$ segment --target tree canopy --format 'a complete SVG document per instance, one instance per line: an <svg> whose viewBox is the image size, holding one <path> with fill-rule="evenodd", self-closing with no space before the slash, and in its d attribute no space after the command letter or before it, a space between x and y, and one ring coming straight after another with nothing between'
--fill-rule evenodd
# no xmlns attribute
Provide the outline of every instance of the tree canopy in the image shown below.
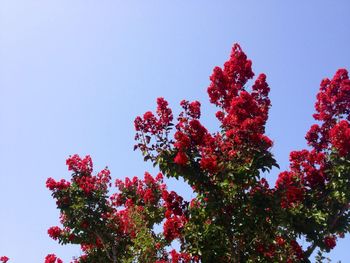
<svg viewBox="0 0 350 263"><path fill-rule="evenodd" d="M108 167L95 174L90 156L81 157L77 155L70 156L65 162L72 173L71 181L48 179L46 183L61 213L60 220L62 226L51 227L48 231L50 237L62 244L79 244L83 254L72 262L131 262L160 263L205 262L309 262L314 250L320 250L316 260L322 261L322 252L328 252L336 246L336 240L350 231L349 201L350 197L350 81L346 69L339 69L332 78L322 80L315 104L314 123L305 137L310 148L290 152L290 169L280 172L274 186L270 186L264 176L274 167L280 168L271 151L274 142L265 134L265 126L271 105L266 74L260 74L253 81L252 63L236 43L223 67L214 67L207 92L211 103L217 107L218 131L211 132L200 122L201 112L201 102L183 100L180 104L182 110L176 119L165 98L158 98L155 113L147 112L135 119L136 141L135 150L140 150L145 160L159 168L159 174L153 176L146 171L143 178L129 178L113 182ZM166 186L163 176L171 178L182 178L193 190L195 197L191 200L186 200ZM45 258L46 263L63 262L56 255L50 254ZM0 261L7 262L9 258L1 257ZM175 250L170 246L178 242ZM302 239L307 246L299 245ZM157 231L160 225L163 231Z"/></svg>

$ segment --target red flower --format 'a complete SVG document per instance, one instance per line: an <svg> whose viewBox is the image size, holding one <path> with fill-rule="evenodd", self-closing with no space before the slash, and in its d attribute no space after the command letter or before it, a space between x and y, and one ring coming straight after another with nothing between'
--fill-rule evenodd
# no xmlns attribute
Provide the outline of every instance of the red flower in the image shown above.
<svg viewBox="0 0 350 263"><path fill-rule="evenodd" d="M58 226L53 226L55 227L50 227L47 232L48 232L48 234L52 239L57 240L60 236L62 233L61 227L60 229Z"/></svg>
<svg viewBox="0 0 350 263"><path fill-rule="evenodd" d="M280 246L284 246L286 242L287 241L283 240L285 239L280 236L277 236L275 240L276 240L276 243Z"/></svg>
<svg viewBox="0 0 350 263"><path fill-rule="evenodd" d="M343 156L347 155L350 151L350 126L348 121L344 120L342 120L331 129L329 135L330 133L330 139L332 144L338 151L341 156Z"/></svg>
<svg viewBox="0 0 350 263"><path fill-rule="evenodd" d="M6 263L9 259L9 258L5 256L1 256L3 257L0 257L0 261L4 263Z"/></svg>
<svg viewBox="0 0 350 263"><path fill-rule="evenodd" d="M180 131L177 131L174 136L174 137L176 140L176 142L174 144L175 147L180 150L185 150L189 148L191 143L191 141L189 137L187 135Z"/></svg>
<svg viewBox="0 0 350 263"><path fill-rule="evenodd" d="M157 105L158 105L157 109L157 113L159 117L160 125L162 125L164 127L168 126L169 124L173 119L173 117L172 112L170 108L168 108L168 102L163 98L158 98L157 101Z"/></svg>
<svg viewBox="0 0 350 263"><path fill-rule="evenodd" d="M209 157L203 157L200 162L201 168L208 171L213 174L217 172L218 169L217 164L217 160L216 156L211 156Z"/></svg>
<svg viewBox="0 0 350 263"><path fill-rule="evenodd" d="M78 173L91 174L93 169L93 164L90 156L89 155L85 156L82 160L79 156L80 155L75 154L67 159L66 161L67 167L68 165L68 170Z"/></svg>
<svg viewBox="0 0 350 263"><path fill-rule="evenodd" d="M304 255L303 256L303 251L300 245L294 240L293 239L290 243L290 244L295 255L298 259L303 259Z"/></svg>
<svg viewBox="0 0 350 263"><path fill-rule="evenodd" d="M55 254L50 254L48 255L47 255L45 259L45 263L63 263L63 261L59 258L57 258Z"/></svg>
<svg viewBox="0 0 350 263"><path fill-rule="evenodd" d="M285 171L285 172L280 173L276 182L276 188L282 191L281 206L282 208L286 208L291 207L296 205L302 201L304 197L304 189L300 183L298 178L294 173L290 172Z"/></svg>
<svg viewBox="0 0 350 263"><path fill-rule="evenodd" d="M183 166L187 164L188 160L188 158L184 152L180 151L179 151L174 159L174 162L179 165L182 165Z"/></svg>
<svg viewBox="0 0 350 263"><path fill-rule="evenodd" d="M62 190L66 189L70 187L70 182L65 181L67 180L61 179L61 180L57 182L52 178L48 178L46 182L46 187L50 190L52 191L57 189L58 190Z"/></svg>
<svg viewBox="0 0 350 263"><path fill-rule="evenodd" d="M336 245L336 238L333 236L328 236L324 238L324 242L325 246L329 249L333 249Z"/></svg>
<svg viewBox="0 0 350 263"><path fill-rule="evenodd" d="M165 238L170 241L171 241L181 236L181 232L184 225L182 218L178 216L174 216L176 217L168 218L165 222L163 228Z"/></svg>
<svg viewBox="0 0 350 263"><path fill-rule="evenodd" d="M194 101L189 104L189 113L190 117L191 117L195 119L199 119L201 114L200 107L201 106L200 102L196 101Z"/></svg>
<svg viewBox="0 0 350 263"><path fill-rule="evenodd" d="M224 64L224 69L217 67L214 68L212 76L210 77L211 83L208 89L208 93L210 98L210 101L216 105L221 107L227 111L229 109L232 98L236 96L239 91L242 90L247 81L253 77L254 75L251 68L252 64L250 60L248 60L246 55L238 44L235 44L232 49L231 55L229 60Z"/></svg>

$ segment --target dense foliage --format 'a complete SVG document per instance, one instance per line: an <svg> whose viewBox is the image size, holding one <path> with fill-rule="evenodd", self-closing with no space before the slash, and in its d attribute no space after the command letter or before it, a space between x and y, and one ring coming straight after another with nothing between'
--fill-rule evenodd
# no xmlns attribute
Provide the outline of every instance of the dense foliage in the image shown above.
<svg viewBox="0 0 350 263"><path fill-rule="evenodd" d="M109 169L105 169L95 175L90 157L71 156L67 161L68 168L72 173L71 181L48 179L46 185L51 191L61 215L60 220L63 227L51 227L47 233L61 244L81 244L82 254L72 262L143 262L162 263L173 262L307 262L316 248L320 251L318 259L323 258L322 252L328 252L336 246L336 241L350 230L349 202L350 198L350 81L346 69L339 69L332 79L323 79L316 101L314 118L316 122L305 136L310 148L290 153L290 169L279 174L275 186L270 186L263 175L278 166L271 152L272 140L265 135L265 126L271 104L268 95L270 90L264 74L260 74L250 86L246 83L254 77L252 64L238 44L234 44L230 58L222 68L215 66L208 91L210 102L218 108L216 116L220 124L220 130L211 134L200 121L201 111L199 102L181 101L182 111L175 120L166 100L158 97L156 113L148 112L135 120L136 142L135 148L142 152L145 161L149 161L161 171L154 177L146 172L143 179L136 178L119 180L112 184ZM173 191L168 190L163 181L163 175L170 178L182 178L191 186L196 197L187 201ZM63 262L53 254L46 256L46 263ZM179 243L176 250L171 246L175 240ZM307 245L303 247L299 244L301 240ZM9 259L0 258L4 263ZM161 226L162 231L156 231ZM115 185L117 191L112 190Z"/></svg>

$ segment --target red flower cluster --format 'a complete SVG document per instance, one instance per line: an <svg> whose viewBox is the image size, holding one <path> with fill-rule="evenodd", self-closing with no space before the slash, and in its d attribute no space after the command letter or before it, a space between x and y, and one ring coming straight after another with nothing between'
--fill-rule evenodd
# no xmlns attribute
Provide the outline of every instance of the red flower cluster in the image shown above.
<svg viewBox="0 0 350 263"><path fill-rule="evenodd" d="M0 259L1 262L6 263L9 259L9 258L5 256L1 256Z"/></svg>
<svg viewBox="0 0 350 263"><path fill-rule="evenodd" d="M194 119L199 119L201 115L201 111L200 109L201 105L200 102L196 101L190 102L186 100L182 100L180 103L180 104L184 111L184 115L185 113L189 118Z"/></svg>
<svg viewBox="0 0 350 263"><path fill-rule="evenodd" d="M159 124L160 124L164 127L166 127L172 122L173 118L172 112L170 108L168 107L168 103L165 99L160 97L160 98L157 99L157 113L159 117Z"/></svg>
<svg viewBox="0 0 350 263"><path fill-rule="evenodd" d="M183 198L173 191L169 192L163 189L162 193L162 197L164 201L164 207L166 208L165 215L166 220L163 227L164 233L165 238L169 241L171 241L177 238L181 237L181 232L188 220L188 218L186 214L186 210L188 206L188 203L183 202Z"/></svg>
<svg viewBox="0 0 350 263"><path fill-rule="evenodd" d="M158 133L163 131L169 125L173 119L172 111L171 110L168 106L168 102L162 98L158 98L157 101L157 111L158 118L151 112L150 111L146 112L143 116L143 118L139 117L136 118L134 122L135 127L136 131L139 131L145 133L149 133L154 135Z"/></svg>
<svg viewBox="0 0 350 263"><path fill-rule="evenodd" d="M249 155L244 157L245 158L252 155L256 151L265 151L272 146L272 142L268 137L264 135L265 129L265 124L268 117L268 111L270 106L270 102L268 95L270 89L267 84L265 74L260 74L253 85L251 93L245 90L245 86L248 80L254 76L251 67L251 63L241 49L239 45L235 44L232 50L231 57L225 64L223 70L218 67L215 68L213 74L210 78L211 82L208 91L211 102L223 109L215 114L222 124L222 128L226 133L220 144L220 149L229 160L238 156L238 152L242 155Z"/></svg>
<svg viewBox="0 0 350 263"><path fill-rule="evenodd" d="M344 120L342 120L331 129L329 133L331 142L334 147L338 151L341 156L346 156L350 151L350 126L348 121Z"/></svg>
<svg viewBox="0 0 350 263"><path fill-rule="evenodd" d="M334 225L337 224L341 214L348 209L348 201L345 201L343 197L337 198L340 192L346 192L348 182L338 176L342 173L347 173L342 163L336 170L339 161L339 157L347 157L350 151L350 81L346 69L339 69L332 79L324 79L321 83L320 89L315 106L316 112L313 117L321 123L312 125L305 138L312 150L293 151L290 155L290 172L282 172L279 177L276 183L276 187L281 195L281 204L282 208L292 208L301 203L302 203L300 215L304 216L305 212L311 213L315 213L314 223L318 220L317 208L324 212L323 205L330 206L330 203L339 208L324 219L324 224L331 221L333 223L326 229L332 234L336 234ZM325 237L320 234L316 242L323 242L328 251L336 246L336 235L330 235ZM322 200L323 204L320 204L318 199ZM296 245L296 251L299 251Z"/></svg>
<svg viewBox="0 0 350 263"><path fill-rule="evenodd" d="M184 220L181 219L183 218L178 216L174 216L172 217L167 219L164 224L163 228L163 232L165 237L168 241L172 241L177 238L180 238L181 236L181 232L184 226Z"/></svg>
<svg viewBox="0 0 350 263"><path fill-rule="evenodd" d="M50 227L47 232L48 232L48 234L52 239L56 240L61 236L62 232L61 228L57 226L53 226L55 227Z"/></svg>
<svg viewBox="0 0 350 263"><path fill-rule="evenodd" d="M250 78L251 79L254 75L251 67L252 63L247 57L238 44L234 44L229 61L224 64L224 70L215 66L213 74L210 78L212 82L208 89L208 93L210 97L210 101L216 105L223 108L227 112L229 111L230 105L233 97L236 97L238 93L244 86Z"/></svg>
<svg viewBox="0 0 350 263"><path fill-rule="evenodd" d="M350 150L350 127L349 123L350 117L350 82L347 71L344 68L337 71L332 80L326 79L322 81L315 106L316 112L314 115L315 120L320 121L320 125L316 124L312 125L305 137L308 143L313 149L309 150L295 151L290 153L291 169L291 173L287 172L281 173L276 185L280 189L284 189L283 206L286 207L301 201L303 193L311 194L318 189L317 196L321 196L328 181L332 179L325 170L329 167L328 153L335 149L340 156L346 156ZM297 183L292 183L291 178L297 179Z"/></svg>
<svg viewBox="0 0 350 263"><path fill-rule="evenodd" d="M124 182L118 179L116 181L116 185L120 192L121 193L113 194L111 197L112 204L116 206L124 206L128 208L135 206L147 206L154 207L158 205L160 201L162 192L165 188L165 185L163 183L163 178L162 174L158 174L154 179L147 171L144 176L144 180L141 180L136 177L131 180L127 177Z"/></svg>
<svg viewBox="0 0 350 263"><path fill-rule="evenodd" d="M287 171L280 173L276 182L276 188L281 190L284 193L281 200L281 207L283 208L287 208L292 207L299 204L304 198L304 194L305 190L301 183L301 179L297 175L292 172L288 172Z"/></svg>
<svg viewBox="0 0 350 263"><path fill-rule="evenodd" d="M86 176L83 176L76 178L75 182L76 182L80 189L84 191L84 193L88 195L89 194L94 191L97 190L96 185L96 177Z"/></svg>
<svg viewBox="0 0 350 263"><path fill-rule="evenodd" d="M113 204L120 206L124 206L128 209L120 211L124 217L124 222L131 221L128 217L128 212L123 212L135 206L149 206L154 208L159 205L162 198L165 210L164 235L167 240L171 241L181 236L181 230L187 221L187 217L185 215L185 210L188 204L183 202L183 198L173 191L169 193L165 188L165 186L162 182L163 177L159 173L155 180L149 173L145 173L144 181L139 180L135 177L131 180L127 177L124 182L117 180L116 184L121 192L118 194L112 195L111 199ZM130 230L130 226L126 228Z"/></svg>
<svg viewBox="0 0 350 263"><path fill-rule="evenodd" d="M320 90L317 96L317 101L315 105L316 112L313 116L317 121L321 121L321 127L317 124L312 126L306 136L309 145L313 147L318 151L326 150L329 146L329 142L337 144L337 139L332 137L339 135L334 129L330 134L330 130L335 126L337 122L343 120L349 121L350 119L349 112L350 114L350 81L348 76L348 72L344 69L339 69L331 80L327 79L322 80L320 87ZM343 129L345 124L339 124Z"/></svg>
<svg viewBox="0 0 350 263"><path fill-rule="evenodd" d="M172 259L171 263L186 263L195 262L199 262L199 261L198 257L193 257L189 255L191 254L185 253L178 253L176 250L172 249L174 250L170 251L170 256L171 254Z"/></svg>
<svg viewBox="0 0 350 263"><path fill-rule="evenodd" d="M72 171L76 173L87 174L91 174L93 169L93 166L91 158L89 155L88 155L84 157L86 158L82 159L76 154L66 160L66 163L69 171Z"/></svg>
<svg viewBox="0 0 350 263"><path fill-rule="evenodd" d="M301 247L296 240L292 240L288 241L283 238L284 237L278 236L277 236L274 243L270 244L266 245L266 244L259 242L256 244L256 248L257 252L263 255L265 259L275 262L276 258L275 256L282 251L288 251L288 255L282 255L287 257L284 262L291 263L296 262L300 262L304 259L304 255L303 251Z"/></svg>
<svg viewBox="0 0 350 263"><path fill-rule="evenodd" d="M180 104L183 109L178 118L178 122L176 126L177 130L174 137L175 139L174 146L176 150L177 148L177 153L174 159L175 163L182 166L186 165L188 161L188 154L192 151L200 151L200 149L205 143L205 139L208 134L206 128L202 125L198 119L200 116L200 104L198 101L190 102L183 100Z"/></svg>
<svg viewBox="0 0 350 263"><path fill-rule="evenodd" d="M322 186L325 182L325 171L326 165L325 154L321 152L318 152L314 150L310 151L306 150L300 151L294 151L290 153L291 170L301 178L302 182L305 186L309 186L311 188L318 186Z"/></svg>
<svg viewBox="0 0 350 263"><path fill-rule="evenodd" d="M49 190L53 191L54 190L61 190L59 191L66 189L70 187L70 182L65 181L67 180L61 179L61 180L57 182L52 178L48 178L46 182L46 186Z"/></svg>
<svg viewBox="0 0 350 263"><path fill-rule="evenodd" d="M106 240L110 239L110 233L116 235L113 242L119 243L123 240L132 240L138 237L140 220L150 225L161 222L165 216L164 229L164 238L168 242L181 237L181 231L188 219L186 215L187 204L182 197L173 192L168 192L163 181L163 176L160 172L155 178L146 172L143 180L136 178L127 178L123 181L117 179L115 184L119 192L111 195L108 202L105 196L106 191L111 179L109 170L105 169L96 175L92 175L92 162L89 156L82 159L77 155L73 155L67 162L69 170L74 172L71 182L61 181L57 182L51 178L47 180L47 187L52 191L62 212L61 217L61 222L64 226L63 230L57 226L48 229L49 237L64 243L74 243L80 240L84 240L81 244L81 249L85 254L74 262L81 262L97 249L102 249L105 245ZM74 211L75 202L80 202L85 199L88 203L84 205L85 209L91 209L89 216L85 215L80 219L80 211ZM185 254L171 255L173 262L179 262L185 258ZM56 257L48 254L46 262L56 262ZM95 220L91 215L97 212L101 214ZM96 204L90 203L92 199L96 200ZM131 246L127 241L125 246ZM164 258L168 254L164 252ZM66 203L67 198L71 201ZM118 212L117 208L121 208Z"/></svg>
<svg viewBox="0 0 350 263"><path fill-rule="evenodd" d="M168 102L162 98L158 98L157 101L157 111L156 109L157 117L150 111L145 113L143 117L137 116L134 122L135 129L137 132L135 136L135 140L140 142L134 146L134 150L135 149L139 148L142 152L147 153L147 159L154 159L156 154L155 152L159 152L160 149L164 149L168 146L167 142L170 128L173 124L171 123L173 119L172 111L168 106ZM155 140L153 141L151 136L155 137Z"/></svg>
<svg viewBox="0 0 350 263"><path fill-rule="evenodd" d="M90 156L86 156L86 157L82 159L77 155L73 155L73 156L67 159L66 162L68 169L74 172L74 175L72 181L75 184L87 195L91 194L93 191L100 190L106 191L110 183L111 178L110 175L110 171L106 168L100 172L95 176L91 175L93 168L93 164ZM46 187L52 191L57 192L67 189L71 187L71 183L63 179L57 182L53 178L48 178L46 182ZM66 203L69 199L68 195L64 198L58 200L58 203Z"/></svg>
<svg viewBox="0 0 350 263"><path fill-rule="evenodd" d="M331 249L333 249L336 245L336 238L333 236L328 236L324 238L324 243L326 247L326 248Z"/></svg>
<svg viewBox="0 0 350 263"><path fill-rule="evenodd" d="M179 151L176 155L174 159L174 162L179 165L183 166L187 164L188 160L188 158L186 154L182 151Z"/></svg>
<svg viewBox="0 0 350 263"><path fill-rule="evenodd" d="M232 98L230 107L228 113L221 121L226 131L226 135L231 143L232 147L242 152L242 147L249 147L253 149L257 149L266 150L272 146L272 141L264 135L265 129L264 127L267 119L267 116L270 103L261 93L258 93L259 89L258 89L251 94L244 90L241 91L238 96ZM266 80L260 76L258 80L259 86L262 79ZM254 85L258 87L258 84Z"/></svg>
<svg viewBox="0 0 350 263"><path fill-rule="evenodd" d="M59 258L57 258L55 254L50 254L48 255L47 255L45 259L45 263L63 263L63 261Z"/></svg>
<svg viewBox="0 0 350 263"><path fill-rule="evenodd" d="M321 83L320 91L317 97L317 101L315 106L317 113L313 115L316 120L323 121L327 126L337 118L344 117L348 119L350 104L350 81L348 75L347 69L339 69L335 74L332 80L324 79Z"/></svg>
<svg viewBox="0 0 350 263"><path fill-rule="evenodd" d="M297 241L293 240L292 240L290 244L292 248L292 253L295 254L297 260L302 260L304 258L303 251L301 247L298 243ZM296 260L291 260L291 258L288 263L296 262L294 261Z"/></svg>
<svg viewBox="0 0 350 263"><path fill-rule="evenodd" d="M180 103L183 110L177 119L176 130L173 141L168 138L171 122L159 120L150 112L146 112L143 118L137 117L135 121L135 126L137 133L135 138L140 142L135 147L141 149L145 155L145 160L150 159L155 162L162 154L164 149L173 153L173 162L182 167L192 165L190 160L198 163L204 173L210 176L220 173L226 161L239 160L244 163L250 163L257 153L265 154L272 145L272 141L264 134L270 103L268 96L269 88L264 74L259 75L249 93L246 88L247 81L254 76L251 66L251 62L244 53L238 44L235 43L229 60L225 63L223 69L216 67L210 79L211 83L208 89L210 101L221 108L217 115L222 124L223 133L210 134L198 119L201 115L200 105L198 101L191 102L184 100ZM163 99L158 99L157 113L160 117L161 108L165 109L167 117L171 111ZM158 143L150 143L154 140Z"/></svg>
<svg viewBox="0 0 350 263"><path fill-rule="evenodd" d="M170 260L158 260L154 262L156 263L188 263L192 262L194 263L199 262L199 257L195 256L191 256L189 253L180 253L173 249L174 250L171 250L169 254L170 254L171 258Z"/></svg>

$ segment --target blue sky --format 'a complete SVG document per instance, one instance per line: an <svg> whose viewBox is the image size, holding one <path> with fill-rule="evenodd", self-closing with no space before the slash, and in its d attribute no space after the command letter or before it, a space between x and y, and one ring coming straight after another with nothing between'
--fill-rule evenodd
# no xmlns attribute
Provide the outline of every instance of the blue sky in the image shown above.
<svg viewBox="0 0 350 263"><path fill-rule="evenodd" d="M61 247L46 235L47 228L58 223L58 211L45 185L46 177L70 178L64 162L69 154L91 154L97 171L108 164L114 178L137 175L142 176L145 170L154 171L149 164L143 163L140 152L133 152L133 117L155 108L156 97L166 97L176 112L180 99L201 100L203 107L203 120L213 131L217 125L212 115L214 108L209 104L206 92L212 68L226 61L233 43L238 42L253 61L254 73L266 72L271 89L272 106L267 133L275 142L273 151L282 169L288 168L288 155L291 150L306 147L304 136L311 123L315 97L322 77L332 77L337 69L343 67L350 69L350 34L349 1L236 1L206 1L202 0L172 1L62 0L58 1L30 0L5 0L0 3L0 233L0 255L9 255L14 263L29 262L42 262L46 254L54 252L67 262L73 256L79 256L79 249L75 247ZM346 250L350 243L350 237L341 240L331 256L335 260L350 261L350 257ZM189 198L192 194L181 182L171 181L169 186ZM278 174L276 169L268 178L272 183Z"/></svg>

